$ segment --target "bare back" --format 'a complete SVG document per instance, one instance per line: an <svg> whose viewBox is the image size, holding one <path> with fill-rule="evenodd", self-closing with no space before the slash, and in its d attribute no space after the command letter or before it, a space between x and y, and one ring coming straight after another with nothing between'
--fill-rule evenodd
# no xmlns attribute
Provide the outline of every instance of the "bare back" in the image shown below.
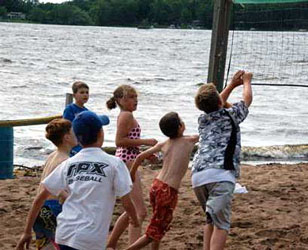
<svg viewBox="0 0 308 250"><path fill-rule="evenodd" d="M163 165L162 169L158 175L157 178L175 189L179 189L181 181L185 174L187 170L190 159L191 153L193 149L196 142L196 136L183 136L175 139L168 139L164 144L161 149L163 153Z"/></svg>
<svg viewBox="0 0 308 250"><path fill-rule="evenodd" d="M69 158L69 155L66 154L57 150L55 151L49 155L45 163L42 175L41 176L41 181L45 179L52 171L64 161ZM47 198L50 199L57 199L57 197L51 196ZM41 185L38 190L39 193L41 190Z"/></svg>

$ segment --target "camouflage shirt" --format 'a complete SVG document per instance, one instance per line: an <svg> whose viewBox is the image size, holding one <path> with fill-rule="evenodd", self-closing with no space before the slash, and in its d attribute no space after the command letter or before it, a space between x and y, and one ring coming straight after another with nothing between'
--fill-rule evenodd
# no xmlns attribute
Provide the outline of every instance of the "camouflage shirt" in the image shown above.
<svg viewBox="0 0 308 250"><path fill-rule="evenodd" d="M206 114L206 113L200 115L198 119L199 128L198 128L200 136L198 150L194 157L192 169L192 174L211 168L224 169L225 152L231 135L232 125L230 114L236 127L236 142L233 160L234 170L231 171L237 179L240 176L239 161L241 147L240 138L240 130L238 125L248 116L248 109L242 100L241 102L235 103L230 109L221 109L217 111Z"/></svg>

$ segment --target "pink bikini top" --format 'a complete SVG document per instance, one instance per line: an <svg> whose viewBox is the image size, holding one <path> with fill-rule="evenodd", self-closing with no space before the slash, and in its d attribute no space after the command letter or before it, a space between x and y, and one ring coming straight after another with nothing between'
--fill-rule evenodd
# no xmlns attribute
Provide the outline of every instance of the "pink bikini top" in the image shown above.
<svg viewBox="0 0 308 250"><path fill-rule="evenodd" d="M129 161L133 161L137 156L140 153L139 148L140 147L118 147L116 150L116 154L114 154L125 162L125 163ZM128 137L130 139L140 139L141 129L138 123L137 127L134 128L129 132Z"/></svg>

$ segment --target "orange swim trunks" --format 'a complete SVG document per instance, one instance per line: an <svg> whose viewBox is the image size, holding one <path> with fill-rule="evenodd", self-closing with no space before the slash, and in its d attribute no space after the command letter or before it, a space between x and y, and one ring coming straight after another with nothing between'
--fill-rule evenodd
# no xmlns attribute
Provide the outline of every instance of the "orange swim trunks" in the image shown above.
<svg viewBox="0 0 308 250"><path fill-rule="evenodd" d="M154 179L150 191L150 201L153 208L153 215L145 233L147 237L152 239L156 241L160 241L168 230L169 230L170 226L173 216L173 212L177 204L178 196L178 191L165 183L157 179Z"/></svg>

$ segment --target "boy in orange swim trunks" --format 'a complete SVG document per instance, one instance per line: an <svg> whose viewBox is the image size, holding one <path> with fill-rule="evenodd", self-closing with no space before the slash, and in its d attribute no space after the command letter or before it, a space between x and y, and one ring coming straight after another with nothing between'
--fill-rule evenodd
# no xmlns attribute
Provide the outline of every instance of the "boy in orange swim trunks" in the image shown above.
<svg viewBox="0 0 308 250"><path fill-rule="evenodd" d="M169 229L173 216L173 212L176 206L178 197L178 191L182 179L187 171L191 153L195 144L199 139L199 135L188 136L184 136L185 125L176 112L170 112L161 118L159 125L163 134L169 137L165 142L159 143L138 155L132 166L131 173L133 181L138 167L144 159L148 158L155 153L162 150L163 156L163 166L157 177L153 181L150 191L150 201L153 208L153 215L145 233L146 234L142 236L135 242L126 250L139 249L147 245L152 242L152 249L159 249L159 245L162 238Z"/></svg>

